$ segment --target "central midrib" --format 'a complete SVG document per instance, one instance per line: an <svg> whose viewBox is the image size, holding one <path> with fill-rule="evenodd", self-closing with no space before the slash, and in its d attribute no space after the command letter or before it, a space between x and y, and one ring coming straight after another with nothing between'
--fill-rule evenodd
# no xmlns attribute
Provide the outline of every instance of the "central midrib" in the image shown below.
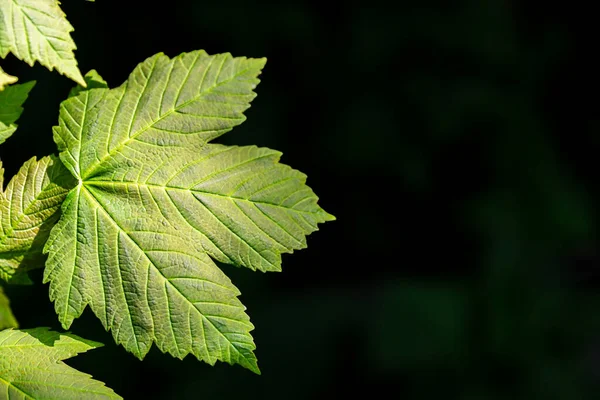
<svg viewBox="0 0 600 400"><path fill-rule="evenodd" d="M250 202L256 204L266 205L300 213L309 214L318 214L318 211L314 212L306 211L283 206L284 205L269 202L252 200L247 198L232 196L219 193L211 192L188 188L173 186L163 186L146 183L142 184L131 182L94 181L83 181L83 186L92 186L102 188L108 188L117 186L126 186L145 187L171 191L179 191L189 193L197 193L205 195L210 195L230 200L236 200Z"/></svg>

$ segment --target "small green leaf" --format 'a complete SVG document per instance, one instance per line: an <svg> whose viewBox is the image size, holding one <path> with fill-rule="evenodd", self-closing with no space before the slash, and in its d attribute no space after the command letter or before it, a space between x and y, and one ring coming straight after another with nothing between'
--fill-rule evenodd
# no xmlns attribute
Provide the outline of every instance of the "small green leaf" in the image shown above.
<svg viewBox="0 0 600 400"><path fill-rule="evenodd" d="M5 399L33 400L78 399L86 400L99 399L122 399L113 390L105 386L102 382L95 380L89 375L68 366L62 361L76 355L102 346L102 344L81 338L69 333L59 333L51 331L46 328L37 328L33 329L21 330L8 329L0 332L0 391Z"/></svg>
<svg viewBox="0 0 600 400"><path fill-rule="evenodd" d="M18 81L18 78L15 77L8 74L0 67L0 91L4 90L5 87Z"/></svg>
<svg viewBox="0 0 600 400"><path fill-rule="evenodd" d="M35 81L31 81L24 84L12 85L0 91L0 144L10 137L16 130L17 126L15 123L23 111L22 105L27 98L30 91L35 86Z"/></svg>
<svg viewBox="0 0 600 400"><path fill-rule="evenodd" d="M26 271L44 266L45 258L42 252L43 246L53 225L58 218L60 206L70 189L75 186L76 182L56 156L49 156L37 161L35 157L26 162L15 176L10 181L5 191L0 192L0 277L12 283L28 283ZM2 182L3 171L0 164L0 185Z"/></svg>
<svg viewBox="0 0 600 400"><path fill-rule="evenodd" d="M10 307L10 301L4 292L3 288L0 285L0 330L3 330L7 328L19 328L18 322L14 316Z"/></svg>
<svg viewBox="0 0 600 400"><path fill-rule="evenodd" d="M82 92L82 91L97 88L108 88L107 82L100 76L96 70L90 70L84 77L86 83L86 87L79 85L71 89L68 98L76 96Z"/></svg>
<svg viewBox="0 0 600 400"><path fill-rule="evenodd" d="M0 0L0 55L3 59L10 52L20 59L32 66L37 61L50 70L54 69L80 84L85 86L85 81L81 75L73 52L76 47L70 35L73 28L60 8L58 0Z"/></svg>

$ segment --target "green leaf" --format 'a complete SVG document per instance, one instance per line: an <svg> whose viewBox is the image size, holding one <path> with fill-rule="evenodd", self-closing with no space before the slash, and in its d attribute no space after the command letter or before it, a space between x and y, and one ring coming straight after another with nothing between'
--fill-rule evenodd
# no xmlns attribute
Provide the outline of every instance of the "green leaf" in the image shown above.
<svg viewBox="0 0 600 400"><path fill-rule="evenodd" d="M15 77L8 74L0 67L0 91L4 90L5 86L12 84L16 82L17 82L18 78Z"/></svg>
<svg viewBox="0 0 600 400"><path fill-rule="evenodd" d="M107 82L100 76L96 70L91 70L83 77L86 83L86 87L79 85L71 89L68 98L76 96L82 92L82 91L97 88L108 88Z"/></svg>
<svg viewBox="0 0 600 400"><path fill-rule="evenodd" d="M35 81L31 81L23 84L13 85L5 88L4 90L0 91L0 144L10 137L16 130L17 126L15 123L23 111L22 105L27 98L30 91L35 86Z"/></svg>
<svg viewBox="0 0 600 400"><path fill-rule="evenodd" d="M57 0L0 0L0 56L4 58L10 52L20 59L32 66L37 61L50 70L54 69L80 84L85 86L85 81L81 75L73 52L76 48L75 44L70 36L73 28L60 8Z"/></svg>
<svg viewBox="0 0 600 400"><path fill-rule="evenodd" d="M89 375L70 367L61 361L76 355L102 346L102 344L81 338L69 333L59 333L51 331L46 328L34 328L36 329L18 330L8 329L0 332L0 390L3 394L2 398L9 400L14 399L32 400L79 399L85 400L92 399L122 399L113 390L105 386L102 382L95 380Z"/></svg>
<svg viewBox="0 0 600 400"><path fill-rule="evenodd" d="M315 194L304 185L305 175L277 163L280 153L254 147L228 147L206 143L244 121L243 113L249 106L265 59L232 58L229 54L210 56L200 50L170 59L160 53L140 64L123 85L115 89L92 89L62 103L59 124L53 131L62 161L79 181L63 205L61 219L53 229L45 248L49 255L44 276L61 323L67 328L89 305L118 343L142 359L154 342L164 352L180 357L190 353L211 364L218 360L240 364L258 373L252 338L249 333L253 328L238 298L239 292L210 258L265 271L280 269L280 254L304 247L306 234L316 230L317 224L334 218L318 207Z"/></svg>
<svg viewBox="0 0 600 400"><path fill-rule="evenodd" d="M10 301L4 292L3 288L0 285L0 330L3 330L7 328L18 328L18 322L14 316L10 307Z"/></svg>
<svg viewBox="0 0 600 400"><path fill-rule="evenodd" d="M28 283L26 271L44 266L45 259L42 250L45 242L53 225L58 219L60 206L70 189L75 186L76 182L57 157L49 156L37 161L35 157L26 162L15 176L10 181L5 191L0 192L0 277L12 283ZM2 182L3 172L0 168L0 185Z"/></svg>

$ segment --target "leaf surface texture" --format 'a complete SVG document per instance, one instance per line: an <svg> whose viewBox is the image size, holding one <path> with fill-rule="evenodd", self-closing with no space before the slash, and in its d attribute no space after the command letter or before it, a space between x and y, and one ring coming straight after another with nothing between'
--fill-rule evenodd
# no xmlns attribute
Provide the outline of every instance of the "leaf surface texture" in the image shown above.
<svg viewBox="0 0 600 400"><path fill-rule="evenodd" d="M42 250L51 229L58 218L61 205L70 189L76 185L76 181L65 168L57 157L50 156L37 160L33 158L26 162L8 184L5 190L0 193L0 277L12 283L27 283L28 279L25 272L32 269L44 267L45 259ZM0 183L2 183L2 172L0 168Z"/></svg>

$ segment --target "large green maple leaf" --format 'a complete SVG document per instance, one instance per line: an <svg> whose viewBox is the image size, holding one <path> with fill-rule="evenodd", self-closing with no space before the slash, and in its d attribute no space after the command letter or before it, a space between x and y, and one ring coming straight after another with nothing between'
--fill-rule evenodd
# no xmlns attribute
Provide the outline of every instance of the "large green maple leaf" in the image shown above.
<svg viewBox="0 0 600 400"><path fill-rule="evenodd" d="M107 387L103 383L93 379L89 375L76 370L61 361L81 353L102 346L102 344L81 338L69 333L62 334L51 331L46 328L34 328L36 329L20 330L7 329L0 332L0 398L9 400L16 399L22 400L87 399L91 400L108 399L121 399L113 390Z"/></svg>
<svg viewBox="0 0 600 400"><path fill-rule="evenodd" d="M83 78L78 68L74 53L76 47L70 35L73 29L60 8L58 0L0 0L0 57L4 58L10 52L20 59L32 66L37 61L52 71L53 68L78 83L85 85Z"/></svg>
<svg viewBox="0 0 600 400"><path fill-rule="evenodd" d="M306 247L305 236L316 229L318 223L334 219L317 205L317 197L305 184L305 175L279 163L279 152L255 147L228 147L206 143L244 121L244 113L253 97L265 59L232 58L229 54L211 55L196 50L171 59L161 54L151 57L137 67L126 82L116 89L92 89L63 102L54 136L63 162L79 183L68 194L62 208L62 217L52 231L45 248L49 255L43 280L50 283L50 294L63 327L68 328L88 304L118 343L142 359L154 342L163 351L181 358L190 353L212 365L218 360L240 364L258 373L249 318L237 297L241 293L211 259L265 271L280 271L281 253Z"/></svg>

